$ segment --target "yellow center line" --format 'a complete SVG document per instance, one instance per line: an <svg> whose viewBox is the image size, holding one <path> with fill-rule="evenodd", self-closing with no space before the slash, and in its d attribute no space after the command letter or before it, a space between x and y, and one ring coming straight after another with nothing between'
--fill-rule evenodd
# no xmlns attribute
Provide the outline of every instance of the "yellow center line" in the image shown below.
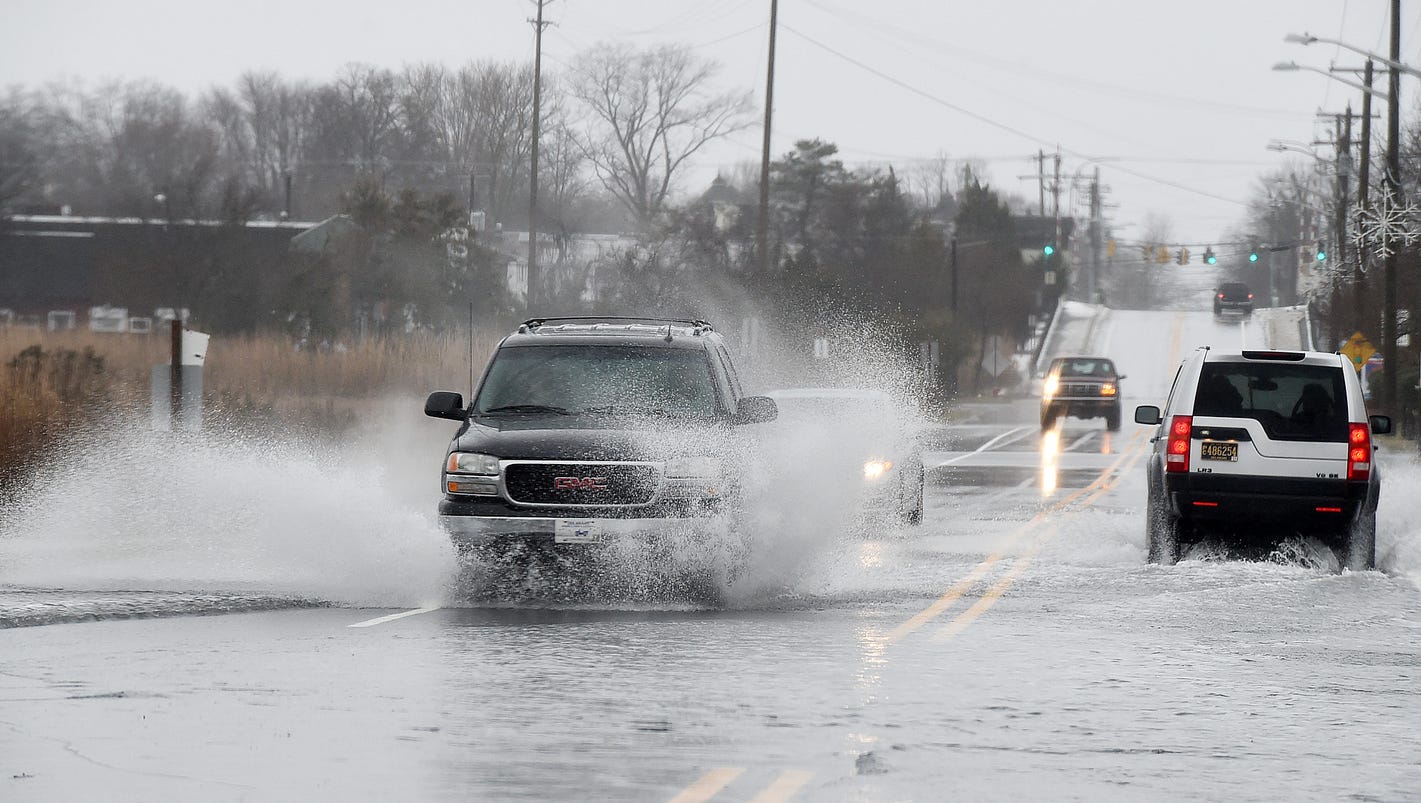
<svg viewBox="0 0 1421 803"><path fill-rule="evenodd" d="M1056 525L1039 537L1033 546L1017 560L1010 570L973 605L934 635L931 640L937 642L951 638L964 630L994 604L1014 583L1039 553L1049 539L1060 531ZM1120 484L1128 471L1134 468L1149 450L1143 436L1148 430L1140 429L1132 436L1129 447L1088 486L1052 508L1052 512L1058 511L1082 494L1089 493L1082 506L1090 506ZM1171 366L1176 362L1182 339L1183 313L1178 313L1173 323L1169 350Z"/></svg>
<svg viewBox="0 0 1421 803"><path fill-rule="evenodd" d="M767 788L751 799L750 803L783 803L793 797L812 777L812 773L801 770L785 770Z"/></svg>
<svg viewBox="0 0 1421 803"><path fill-rule="evenodd" d="M1059 532L1059 524L1054 523L1045 533L1039 536L1030 549L1019 557L1011 569L975 603L932 637L930 641L937 642L951 638L964 630L991 607L1009 589L1032 562L1049 540ZM1114 465L1119 465L1126 457L1130 458L1124 468L1132 467L1146 450L1142 448L1145 442L1139 436L1131 440L1131 446ZM1118 485L1124 474L1123 470L1101 485L1082 504L1088 506Z"/></svg>
<svg viewBox="0 0 1421 803"><path fill-rule="evenodd" d="M744 772L744 768L716 768L707 772L671 799L671 803L702 803L709 800L737 778Z"/></svg>
<svg viewBox="0 0 1421 803"><path fill-rule="evenodd" d="M1009 533L1007 540L994 552L976 566L969 574L946 591L930 605L888 633L883 641L887 644L893 644L920 628L952 606L959 599L1024 536L1053 513L1059 511L1100 487L1140 444L1145 431L1137 430L1131 437L1127 448L1088 485L1075 491L1036 514L1032 518Z"/></svg>

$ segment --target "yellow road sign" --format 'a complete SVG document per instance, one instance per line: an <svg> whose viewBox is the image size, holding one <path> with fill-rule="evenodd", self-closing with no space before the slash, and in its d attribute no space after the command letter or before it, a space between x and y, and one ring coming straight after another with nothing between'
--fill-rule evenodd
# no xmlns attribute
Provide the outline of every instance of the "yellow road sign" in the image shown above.
<svg viewBox="0 0 1421 803"><path fill-rule="evenodd" d="M1361 332L1355 332L1341 348L1340 352L1352 361L1356 370L1361 371L1364 364L1376 351L1375 347L1369 342Z"/></svg>

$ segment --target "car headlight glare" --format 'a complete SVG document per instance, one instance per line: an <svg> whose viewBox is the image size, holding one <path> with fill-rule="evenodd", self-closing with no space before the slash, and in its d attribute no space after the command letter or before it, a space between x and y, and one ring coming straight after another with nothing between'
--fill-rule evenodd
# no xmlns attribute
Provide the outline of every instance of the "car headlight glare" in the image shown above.
<svg viewBox="0 0 1421 803"><path fill-rule="evenodd" d="M886 460L870 460L865 462L863 468L864 478L867 480L876 480L882 477L892 469L893 465L892 461Z"/></svg>
<svg viewBox="0 0 1421 803"><path fill-rule="evenodd" d="M1044 381L1043 388L1043 395L1048 398L1053 397L1058 392L1059 386L1059 379L1055 376L1050 376Z"/></svg>
<svg viewBox="0 0 1421 803"><path fill-rule="evenodd" d="M1103 383L1100 387L1100 394L1103 396L1114 396L1118 393L1116 386L1112 383Z"/></svg>
<svg viewBox="0 0 1421 803"><path fill-rule="evenodd" d="M448 455L445 470L449 473L486 475L495 476L499 474L499 462L497 458L486 454L455 452Z"/></svg>

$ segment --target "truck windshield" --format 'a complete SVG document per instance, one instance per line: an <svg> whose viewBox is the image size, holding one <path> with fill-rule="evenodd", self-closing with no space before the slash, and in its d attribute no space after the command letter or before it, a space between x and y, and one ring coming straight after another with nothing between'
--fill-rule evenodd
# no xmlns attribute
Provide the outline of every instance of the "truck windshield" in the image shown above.
<svg viewBox="0 0 1421 803"><path fill-rule="evenodd" d="M650 347L593 345L551 345L500 349L495 356L474 405L474 415L561 414L602 414L710 418L717 414L716 395L706 354L700 350Z"/></svg>

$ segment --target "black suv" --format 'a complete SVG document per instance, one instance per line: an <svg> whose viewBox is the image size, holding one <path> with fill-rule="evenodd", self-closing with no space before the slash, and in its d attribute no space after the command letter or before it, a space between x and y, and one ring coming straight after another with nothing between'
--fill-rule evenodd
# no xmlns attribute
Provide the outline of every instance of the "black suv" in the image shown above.
<svg viewBox="0 0 1421 803"><path fill-rule="evenodd" d="M530 319L501 341L487 367L472 403L466 408L460 393L435 392L426 400L425 415L462 422L445 455L439 518L461 552L502 543L593 544L621 537L656 538L684 524L694 528L726 510L736 497L744 443L738 436L738 425L766 422L777 417L776 404L767 397L745 395L724 341L709 323L697 320L580 317Z"/></svg>
<svg viewBox="0 0 1421 803"><path fill-rule="evenodd" d="M1219 316L1227 312L1235 312L1246 316L1251 315L1253 308L1253 295L1246 284L1239 282L1224 282L1217 287L1214 295L1213 306L1214 315Z"/></svg>

